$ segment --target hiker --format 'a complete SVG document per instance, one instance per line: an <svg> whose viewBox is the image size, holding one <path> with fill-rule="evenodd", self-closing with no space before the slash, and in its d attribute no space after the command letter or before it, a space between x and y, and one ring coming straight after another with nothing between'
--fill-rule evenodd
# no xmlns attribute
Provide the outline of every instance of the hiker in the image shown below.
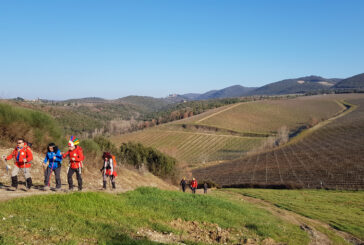
<svg viewBox="0 0 364 245"><path fill-rule="evenodd" d="M197 180L194 178L193 178L190 184L190 188L191 188L193 194L195 194L196 193L197 185L198 187Z"/></svg>
<svg viewBox="0 0 364 245"><path fill-rule="evenodd" d="M18 186L18 173L21 168L23 172L26 180L26 186L27 190L30 190L32 186L32 180L30 171L31 163L32 159L33 161L33 155L29 145L28 144L23 138L19 138L17 141L17 145L11 154L6 157L5 160L7 161L13 158L15 163L14 168L12 171L11 176L12 187L16 190Z"/></svg>
<svg viewBox="0 0 364 245"><path fill-rule="evenodd" d="M57 146L53 143L50 143L47 148L47 152L44 161L45 170L44 173L44 190L49 190L50 184L50 180L52 172L53 171L54 171L56 180L56 190L60 190L61 188L61 179L60 175L61 171L62 156L60 151Z"/></svg>
<svg viewBox="0 0 364 245"><path fill-rule="evenodd" d="M182 187L182 191L185 192L187 182L186 184L186 179L187 178L183 177L180 183L181 187Z"/></svg>
<svg viewBox="0 0 364 245"><path fill-rule="evenodd" d="M103 167L99 170L102 172L103 172L103 189L106 189L107 182L107 178L108 176L110 180L112 185L112 188L115 189L115 178L117 175L116 170L115 172L116 163L115 156L111 154L108 152L104 152L102 158L104 161Z"/></svg>
<svg viewBox="0 0 364 245"><path fill-rule="evenodd" d="M79 145L78 147L79 141L76 137L72 136L71 137L68 143L68 151L61 156L64 158L69 157L70 161L70 165L68 170L67 179L68 177L69 190L73 192L73 181L72 177L74 173L76 173L78 184L78 190L82 192L82 178L81 174L82 170L82 162L84 159L84 157L82 149Z"/></svg>
<svg viewBox="0 0 364 245"><path fill-rule="evenodd" d="M208 186L207 182L205 182L204 185L204 194L207 194Z"/></svg>

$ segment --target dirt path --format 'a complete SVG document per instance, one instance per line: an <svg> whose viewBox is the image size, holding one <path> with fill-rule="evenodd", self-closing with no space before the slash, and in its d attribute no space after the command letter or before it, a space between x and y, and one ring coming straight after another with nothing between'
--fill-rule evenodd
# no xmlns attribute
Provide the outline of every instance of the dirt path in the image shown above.
<svg viewBox="0 0 364 245"><path fill-rule="evenodd" d="M323 229L327 230L344 239L351 244L360 245L364 244L361 240L355 237L348 233L336 230L327 224L323 222L316 220L308 218L288 210L282 209L266 201L259 199L234 193L235 192L228 192L234 195L239 195L240 200L248 202L269 211L274 215L279 217L286 221L296 225L299 225L301 229L307 232L311 240L310 245L318 245L322 244L324 245L329 244L333 244L330 238L325 234L318 230L318 229L322 230Z"/></svg>
<svg viewBox="0 0 364 245"><path fill-rule="evenodd" d="M216 136L217 137L226 137L231 138L231 137L235 138L252 139L260 139L263 137L253 136L244 136L225 134L216 134L210 133L192 132L185 131L171 130L163 130L164 132L177 133L189 134L198 135Z"/></svg>
<svg viewBox="0 0 364 245"><path fill-rule="evenodd" d="M199 123L205 120L215 116L219 114L232 109L244 103L248 103L246 102L241 102L243 103L238 103L231 106L220 111L214 113L201 119L195 122Z"/></svg>

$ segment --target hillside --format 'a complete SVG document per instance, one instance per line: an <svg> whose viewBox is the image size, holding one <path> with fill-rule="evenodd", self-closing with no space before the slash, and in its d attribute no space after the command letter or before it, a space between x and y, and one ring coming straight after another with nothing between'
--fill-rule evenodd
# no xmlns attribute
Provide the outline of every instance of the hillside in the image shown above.
<svg viewBox="0 0 364 245"><path fill-rule="evenodd" d="M359 94L351 94L343 97L352 104L350 111L310 129L303 135L293 142L273 150L231 161L218 165L193 170L193 175L200 179L208 179L222 186L261 186L281 188L297 187L310 188L351 189L364 189L363 147L364 134L364 96Z"/></svg>
<svg viewBox="0 0 364 245"><path fill-rule="evenodd" d="M299 93L303 94L308 92L320 90L326 90L334 86L338 79L327 79L317 76L311 76L303 77L292 79L288 79L272 83L266 85L256 89L249 93L252 95L268 95L289 94L294 94Z"/></svg>
<svg viewBox="0 0 364 245"><path fill-rule="evenodd" d="M336 84L333 88L344 89L351 89L355 88L362 89L364 88L364 73L358 75L356 75L346 79L342 80Z"/></svg>
<svg viewBox="0 0 364 245"><path fill-rule="evenodd" d="M156 187L167 190L174 190L177 188L148 172L142 171L137 171L130 167L118 164L117 169L118 176L116 180L116 192L127 191L143 186L147 186ZM102 190L102 175L99 170L102 165L102 161L99 161L99 165L95 167L87 163L93 162L86 158L85 167L83 170L83 176L84 190L89 191ZM44 174L42 164L45 154L33 152L34 158L32 168L32 175L33 183L38 190L32 193L44 194L48 193L41 190L44 179ZM3 200L18 196L22 193L27 194L23 191L18 192L6 191L6 190L11 184L9 173L5 171L4 163L2 161L0 165L2 170L0 173L0 200ZM62 167L61 174L62 188L64 191L68 190L67 177L67 171L68 163L64 163ZM0 147L0 156L7 155L12 152L13 148L8 148ZM51 187L55 187L55 179L53 174L51 177ZM19 181L24 181L22 174L19 174ZM25 186L21 185L18 187L22 190L25 190ZM11 166L14 164L11 161L7 163ZM76 186L78 181L73 181Z"/></svg>
<svg viewBox="0 0 364 245"><path fill-rule="evenodd" d="M338 95L330 96L315 96L290 99L274 99L262 101L244 102L225 106L211 110L199 115L141 131L112 137L112 141L119 146L123 142L132 141L155 147L168 155L175 157L179 162L192 166L209 162L236 159L259 147L267 140L267 136L276 137L281 127L286 126L287 134L295 131L304 126L317 123L331 117L345 108L335 101L343 98Z"/></svg>
<svg viewBox="0 0 364 245"><path fill-rule="evenodd" d="M220 110L208 115L195 117L187 119L182 123L187 124L206 126L230 130L241 133L262 134L276 134L279 128L286 126L289 131L293 131L313 121L320 121L330 117L343 108L334 100L339 100L341 96L307 96L290 99L272 99L243 103L232 106L227 110Z"/></svg>
<svg viewBox="0 0 364 245"><path fill-rule="evenodd" d="M162 99L145 96L129 96L114 100L117 102L125 103L137 106L143 110L143 112L151 112L159 110L174 102L166 99Z"/></svg>
<svg viewBox="0 0 364 245"><path fill-rule="evenodd" d="M256 88L252 87L246 87L239 85L235 85L219 90L212 90L202 94L193 94L195 93L180 95L183 97L189 100L204 100L222 98L228 98L241 97L249 95Z"/></svg>

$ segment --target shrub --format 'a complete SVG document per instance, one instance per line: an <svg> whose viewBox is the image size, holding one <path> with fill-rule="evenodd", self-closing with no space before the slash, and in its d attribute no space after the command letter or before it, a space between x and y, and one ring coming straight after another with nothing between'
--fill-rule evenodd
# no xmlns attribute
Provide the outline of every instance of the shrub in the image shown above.
<svg viewBox="0 0 364 245"><path fill-rule="evenodd" d="M98 145L100 149L100 151L105 152L109 152L115 155L118 155L117 148L111 141L106 138L102 136L98 136L94 138L94 140Z"/></svg>
<svg viewBox="0 0 364 245"><path fill-rule="evenodd" d="M129 143L123 143L120 148L120 157L126 162L133 165L139 169L144 163L146 165L149 171L158 176L163 177L173 174L176 162L174 158L170 157L151 147L146 147L139 143L127 142Z"/></svg>
<svg viewBox="0 0 364 245"><path fill-rule="evenodd" d="M65 139L64 139L62 130L54 119L50 116L42 112L36 111L29 109L13 106L6 104L0 104L0 122L1 136L4 142L14 141L18 138L24 138L28 141L33 143L32 147L36 150L43 150L47 147L48 143L53 142L59 145L65 144Z"/></svg>

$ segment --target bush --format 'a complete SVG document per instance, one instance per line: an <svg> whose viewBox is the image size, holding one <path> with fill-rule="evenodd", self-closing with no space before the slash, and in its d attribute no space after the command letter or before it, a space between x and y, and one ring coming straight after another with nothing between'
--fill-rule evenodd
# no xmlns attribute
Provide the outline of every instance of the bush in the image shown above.
<svg viewBox="0 0 364 245"><path fill-rule="evenodd" d="M145 163L149 171L158 176L163 177L173 174L176 162L174 158L170 157L151 147L146 147L139 143L127 142L129 143L123 143L120 148L120 157L126 162L133 165L139 169Z"/></svg>
<svg viewBox="0 0 364 245"><path fill-rule="evenodd" d="M109 152L113 154L114 155L118 155L117 148L111 141L106 138L102 136L98 136L94 138L94 140L98 145L101 151L104 152Z"/></svg>
<svg viewBox="0 0 364 245"><path fill-rule="evenodd" d="M118 154L116 146L111 142L107 139L101 136L99 136L92 139L87 139L81 140L80 146L82 147L87 163L92 166L98 166L98 164L103 160L101 159L103 152L107 151L113 154L113 155L117 155Z"/></svg>

